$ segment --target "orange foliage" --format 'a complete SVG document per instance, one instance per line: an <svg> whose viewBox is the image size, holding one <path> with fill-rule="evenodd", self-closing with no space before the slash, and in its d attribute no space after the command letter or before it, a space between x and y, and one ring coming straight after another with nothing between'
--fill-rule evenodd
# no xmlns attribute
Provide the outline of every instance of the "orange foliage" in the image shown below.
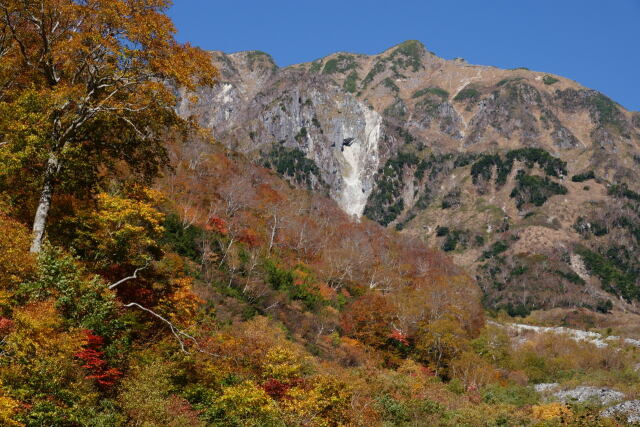
<svg viewBox="0 0 640 427"><path fill-rule="evenodd" d="M393 318L393 309L386 298L377 292L371 292L364 295L354 302L343 315L341 324L342 328L346 334L361 341L366 344L378 347L381 347L385 345L392 330L391 326Z"/></svg>
<svg viewBox="0 0 640 427"><path fill-rule="evenodd" d="M35 258L29 253L30 239L30 233L24 226L16 221L5 216L0 213L0 305L7 297L8 289L13 288L26 279L34 272L35 266Z"/></svg>

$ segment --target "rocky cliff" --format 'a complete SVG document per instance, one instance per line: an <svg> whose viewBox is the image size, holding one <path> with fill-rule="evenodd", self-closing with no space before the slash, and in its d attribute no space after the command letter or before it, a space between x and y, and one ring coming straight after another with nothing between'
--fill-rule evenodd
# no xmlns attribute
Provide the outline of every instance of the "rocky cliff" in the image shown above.
<svg viewBox="0 0 640 427"><path fill-rule="evenodd" d="M185 116L194 115L220 142L287 177L294 184L329 193L347 213L372 220L416 236L451 253L458 262L474 270L485 291L487 306L524 314L534 308L581 305L607 312L613 307L635 311L640 273L636 255L640 237L640 173L640 114L629 112L602 94L565 78L522 68L509 70L467 64L463 59L447 60L438 57L417 41L408 41L375 56L339 53L312 62L279 69L269 55L256 51L231 54L211 53L222 75L219 86L200 93L195 107L184 103L179 110Z"/></svg>

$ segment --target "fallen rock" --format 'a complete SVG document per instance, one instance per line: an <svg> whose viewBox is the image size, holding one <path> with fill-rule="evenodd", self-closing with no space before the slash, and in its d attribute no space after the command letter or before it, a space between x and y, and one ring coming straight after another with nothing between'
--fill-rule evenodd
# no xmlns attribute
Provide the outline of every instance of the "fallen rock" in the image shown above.
<svg viewBox="0 0 640 427"><path fill-rule="evenodd" d="M554 393L554 396L563 402L569 402L574 401L581 402L593 402L605 405L609 405L620 401L624 399L625 395L618 391L611 389L586 386L582 386L569 390L565 390Z"/></svg>
<svg viewBox="0 0 640 427"><path fill-rule="evenodd" d="M601 414L604 417L613 417L617 415L627 416L627 423L640 423L640 400L632 400L623 402L611 407L604 410Z"/></svg>

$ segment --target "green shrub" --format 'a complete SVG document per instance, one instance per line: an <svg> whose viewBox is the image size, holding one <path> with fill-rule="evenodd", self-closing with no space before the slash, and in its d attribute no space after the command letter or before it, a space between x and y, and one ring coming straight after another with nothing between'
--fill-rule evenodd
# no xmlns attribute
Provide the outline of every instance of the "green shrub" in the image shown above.
<svg viewBox="0 0 640 427"><path fill-rule="evenodd" d="M198 248L198 241L204 234L205 231L193 225L190 225L185 227L177 214L171 213L165 217L165 221L163 225L165 231L161 241L162 244L166 245L179 255L187 257L195 261L199 262L200 258L200 252Z"/></svg>
<svg viewBox="0 0 640 427"><path fill-rule="evenodd" d="M373 81L376 75L383 72L386 68L385 61L382 59L378 59L378 60L374 65L367 75L365 77L362 83L362 87L365 88Z"/></svg>
<svg viewBox="0 0 640 427"><path fill-rule="evenodd" d="M504 252L509 248L507 241L497 241L490 246L486 251L484 251L480 259L482 260L487 259L491 259Z"/></svg>
<svg viewBox="0 0 640 427"><path fill-rule="evenodd" d="M525 204L530 203L536 206L542 206L552 195L562 195L567 193L567 189L563 186L550 180L548 177L542 177L534 175L528 175L519 170L516 185L510 194L510 197L515 199L517 208L521 209Z"/></svg>
<svg viewBox="0 0 640 427"><path fill-rule="evenodd" d="M423 54L425 50L423 44L415 40L410 40L402 43L393 51L389 57L393 64L403 69L411 68L413 72L416 72L423 68L421 60Z"/></svg>
<svg viewBox="0 0 640 427"><path fill-rule="evenodd" d="M359 78L358 74L356 71L352 71L347 77L345 80L343 88L348 92L352 93L356 92L357 88L357 81Z"/></svg>
<svg viewBox="0 0 640 427"><path fill-rule="evenodd" d="M613 185L608 189L608 194L620 198L625 198L636 202L640 201L640 194L629 189L626 183L622 183L624 184L619 184Z"/></svg>
<svg viewBox="0 0 640 427"><path fill-rule="evenodd" d="M591 273L599 277L602 283L604 291L619 295L628 301L640 298L640 293L636 283L636 279L635 274L624 272L624 267L618 263L586 248L582 248L577 251L582 257L586 267Z"/></svg>
<svg viewBox="0 0 640 427"><path fill-rule="evenodd" d="M500 81L495 85L499 87L500 87L508 83L517 81L522 80L523 80L523 77L516 77L514 78L507 78Z"/></svg>
<svg viewBox="0 0 640 427"><path fill-rule="evenodd" d="M300 143L307 137L308 133L306 127L302 127L299 131L295 136L295 140Z"/></svg>
<svg viewBox="0 0 640 427"><path fill-rule="evenodd" d="M449 93L445 90L438 87L431 87L427 88L421 89L413 93L412 98L418 98L424 96L428 94L434 95L440 97L444 101L448 99L449 97Z"/></svg>
<svg viewBox="0 0 640 427"><path fill-rule="evenodd" d="M453 99L454 101L475 100L479 98L481 93L477 90L473 88L465 88L460 91Z"/></svg>
<svg viewBox="0 0 640 427"><path fill-rule="evenodd" d="M322 187L327 186L322 179L320 170L313 160L306 158L305 153L296 148L289 149L281 146L276 146L269 154L264 163L265 167L273 169L280 175L290 177L296 183L300 185L306 185L310 190L316 181ZM296 136L296 139L302 138L307 135L307 130L303 127Z"/></svg>
<svg viewBox="0 0 640 427"><path fill-rule="evenodd" d="M490 404L508 404L520 407L537 404L540 398L537 392L532 387L528 387L516 385L508 385L504 386L495 384L485 386L481 391L481 395L484 402Z"/></svg>
<svg viewBox="0 0 640 427"><path fill-rule="evenodd" d="M391 158L386 162L384 167L379 170L376 177L376 184L367 202L364 213L365 216L385 226L394 220L404 210L404 203L401 197L402 183L401 179L405 168L415 166L420 162L414 153L399 152L396 156Z"/></svg>
<svg viewBox="0 0 640 427"><path fill-rule="evenodd" d="M442 205L442 209L447 209L460 206L461 202L461 194L459 190L453 190L445 195L443 198Z"/></svg>
<svg viewBox="0 0 640 427"><path fill-rule="evenodd" d="M326 62L324 68L322 72L324 74L344 73L350 70L357 68L357 63L354 57L351 55L340 54L335 58L333 58Z"/></svg>
<svg viewBox="0 0 640 427"><path fill-rule="evenodd" d="M561 277L565 279L574 284L584 286L586 283L579 275L572 271L568 271L556 270L554 272Z"/></svg>
<svg viewBox="0 0 640 427"><path fill-rule="evenodd" d="M450 229L448 227L442 226L438 226L436 229L436 236L440 237L445 236L449 233Z"/></svg>
<svg viewBox="0 0 640 427"><path fill-rule="evenodd" d="M560 81L557 79L551 76L547 75L545 75L542 80L544 84L548 85L552 85Z"/></svg>
<svg viewBox="0 0 640 427"><path fill-rule="evenodd" d="M589 172L584 172L580 174L575 175L570 179L574 182L583 182L588 180L595 179L595 175L594 171L587 171Z"/></svg>
<svg viewBox="0 0 640 427"><path fill-rule="evenodd" d="M409 412L404 402L395 399L386 394L376 400L383 415L385 421L393 423L393 425L400 425L411 420L409 414Z"/></svg>
<svg viewBox="0 0 640 427"><path fill-rule="evenodd" d="M315 73L317 73L321 71L322 67L322 62L320 61L315 61L311 64L310 71L310 72Z"/></svg>
<svg viewBox="0 0 640 427"><path fill-rule="evenodd" d="M603 299L599 299L596 306L596 310L601 313L605 314L610 313L613 307L613 305L612 301L608 299L606 300Z"/></svg>
<svg viewBox="0 0 640 427"><path fill-rule="evenodd" d="M399 88L391 78L387 77L388 78L385 78L383 82L384 86L395 92L399 92L400 89Z"/></svg>

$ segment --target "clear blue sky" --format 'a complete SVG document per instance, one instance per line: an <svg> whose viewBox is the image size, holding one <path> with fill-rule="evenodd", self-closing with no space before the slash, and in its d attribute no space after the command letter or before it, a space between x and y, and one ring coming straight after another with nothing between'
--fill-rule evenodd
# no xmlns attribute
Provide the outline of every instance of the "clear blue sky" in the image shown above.
<svg viewBox="0 0 640 427"><path fill-rule="evenodd" d="M248 0L225 1L205 0L174 0L175 4L170 11L179 31L178 38L206 49L233 52L243 50L260 50L270 53L280 66L309 61L337 51L372 54L409 39L421 40L428 49L445 58L464 57L468 62L507 68L523 67L561 75L602 92L629 109L640 110L640 0L414 0L410 1L352 0L274 0L270 1Z"/></svg>

